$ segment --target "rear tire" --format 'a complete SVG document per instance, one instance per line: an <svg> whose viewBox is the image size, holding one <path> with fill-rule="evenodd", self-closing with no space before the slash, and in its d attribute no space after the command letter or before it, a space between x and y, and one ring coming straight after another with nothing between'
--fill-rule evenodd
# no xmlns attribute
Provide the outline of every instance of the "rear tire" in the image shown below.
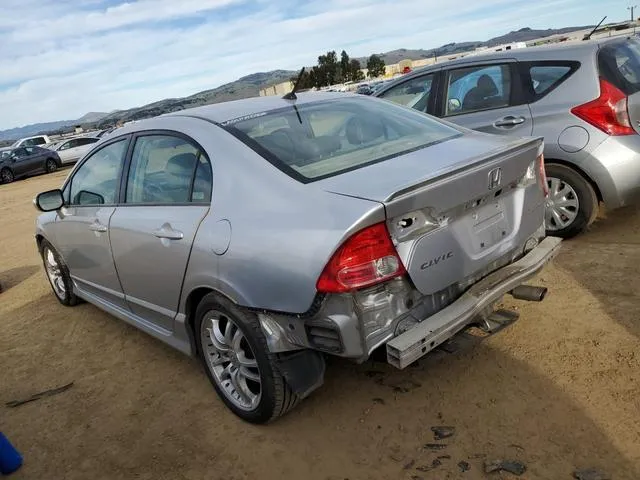
<svg viewBox="0 0 640 480"><path fill-rule="evenodd" d="M72 280L70 276L68 268L56 250L48 241L43 239L40 245L40 251L46 275L48 279L54 294L60 303L66 306L74 306L80 303L80 299L74 294Z"/></svg>
<svg viewBox="0 0 640 480"><path fill-rule="evenodd" d="M263 424L273 420L291 410L299 401L299 397L291 390L278 370L276 356L269 351L265 338L256 315L240 308L224 297L212 293L205 296L197 307L195 314L195 334L198 354L205 368L206 373L219 396L228 408L240 418L253 424Z"/></svg>
<svg viewBox="0 0 640 480"><path fill-rule="evenodd" d="M9 168L5 168L0 171L0 183L9 183L13 182L15 178L13 172Z"/></svg>
<svg viewBox="0 0 640 480"><path fill-rule="evenodd" d="M51 173L55 172L58 168L58 163L52 158L48 158L45 163L45 170L47 173Z"/></svg>
<svg viewBox="0 0 640 480"><path fill-rule="evenodd" d="M594 222L598 212L598 200L595 190L588 180L584 178L581 174L569 167L561 164L547 163L545 167L549 192L545 214L545 220L546 234L567 239L575 236L583 232Z"/></svg>

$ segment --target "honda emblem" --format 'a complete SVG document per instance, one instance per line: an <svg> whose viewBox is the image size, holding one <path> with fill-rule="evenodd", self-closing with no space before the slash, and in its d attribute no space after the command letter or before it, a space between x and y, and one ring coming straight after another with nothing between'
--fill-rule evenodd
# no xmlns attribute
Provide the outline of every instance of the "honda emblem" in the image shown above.
<svg viewBox="0 0 640 480"><path fill-rule="evenodd" d="M502 176L502 172L501 168L498 167L490 171L488 175L488 186L489 190L493 190L501 185Z"/></svg>

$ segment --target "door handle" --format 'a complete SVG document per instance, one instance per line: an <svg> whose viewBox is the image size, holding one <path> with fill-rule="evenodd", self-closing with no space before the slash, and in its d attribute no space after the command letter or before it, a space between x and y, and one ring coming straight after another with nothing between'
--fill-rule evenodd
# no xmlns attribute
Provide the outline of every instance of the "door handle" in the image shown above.
<svg viewBox="0 0 640 480"><path fill-rule="evenodd" d="M506 117L499 119L494 122L494 126L499 127L506 127L515 126L521 124L525 122L525 117L506 116Z"/></svg>
<svg viewBox="0 0 640 480"><path fill-rule="evenodd" d="M184 235L182 231L175 230L169 225L165 224L159 229L153 231L153 235L160 239L179 240L183 239Z"/></svg>
<svg viewBox="0 0 640 480"><path fill-rule="evenodd" d="M96 232L104 233L107 232L107 226L103 225L97 221L89 225L89 230Z"/></svg>

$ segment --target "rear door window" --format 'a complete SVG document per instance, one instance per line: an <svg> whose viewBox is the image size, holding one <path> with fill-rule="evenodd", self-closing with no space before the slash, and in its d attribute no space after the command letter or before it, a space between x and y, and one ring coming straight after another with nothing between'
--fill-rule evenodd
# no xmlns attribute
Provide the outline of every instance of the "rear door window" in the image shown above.
<svg viewBox="0 0 640 480"><path fill-rule="evenodd" d="M598 65L601 76L628 95L635 93L640 91L640 42L635 39L630 39L623 42L618 42L606 44L599 50L598 57Z"/></svg>
<svg viewBox="0 0 640 480"><path fill-rule="evenodd" d="M445 116L462 114L505 107L509 105L512 86L510 64L502 64L498 65L487 65L468 67L448 71L446 84L447 90L445 109Z"/></svg>
<svg viewBox="0 0 640 480"><path fill-rule="evenodd" d="M183 204L191 202L209 202L211 195L211 169L208 161L203 152L194 144L182 138L169 135L153 135L138 136L133 151L127 184L126 195L126 204Z"/></svg>

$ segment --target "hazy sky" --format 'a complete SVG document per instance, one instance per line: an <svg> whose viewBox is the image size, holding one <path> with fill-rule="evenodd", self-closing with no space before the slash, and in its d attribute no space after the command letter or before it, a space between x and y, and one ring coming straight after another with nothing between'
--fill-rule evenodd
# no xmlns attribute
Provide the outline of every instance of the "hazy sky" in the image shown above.
<svg viewBox="0 0 640 480"><path fill-rule="evenodd" d="M74 119L89 111L108 111L136 106L169 97L183 96L214 87L251 73L276 69L297 69L301 66L315 64L318 55L329 50L346 50L352 57L401 48L430 48L454 41L483 40L524 27L545 28L597 23L606 14L609 22L627 18L626 3L619 0L463 0L308 0L130 0L0 0L0 129L47 121Z"/></svg>

